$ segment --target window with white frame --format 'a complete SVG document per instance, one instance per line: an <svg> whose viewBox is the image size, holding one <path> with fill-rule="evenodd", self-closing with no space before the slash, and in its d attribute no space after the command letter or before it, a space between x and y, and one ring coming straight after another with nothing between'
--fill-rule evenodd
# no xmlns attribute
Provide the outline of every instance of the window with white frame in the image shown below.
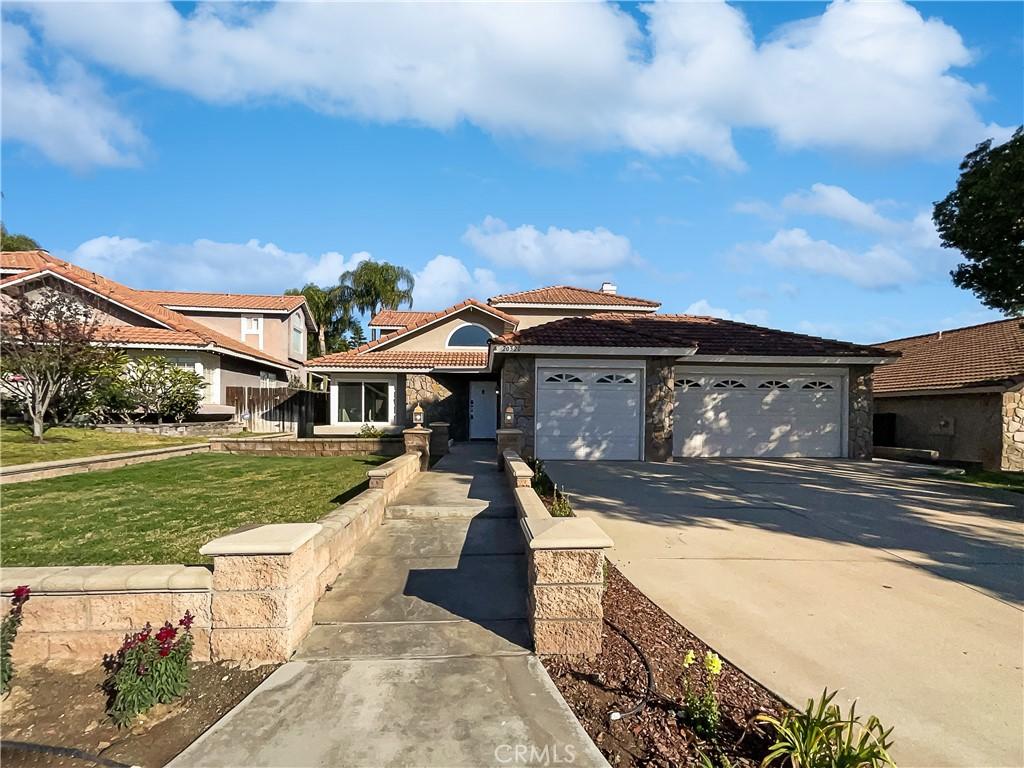
<svg viewBox="0 0 1024 768"><path fill-rule="evenodd" d="M304 350L304 326L302 312L297 312L292 315L291 322L291 352L295 355L301 355Z"/></svg>
<svg viewBox="0 0 1024 768"><path fill-rule="evenodd" d="M472 324L468 324L460 327L453 332L448 338L447 345L450 348L485 348L491 336L490 330L480 325Z"/></svg>
<svg viewBox="0 0 1024 768"><path fill-rule="evenodd" d="M390 395L387 382L338 382L338 419L339 423L356 422L368 422L387 423L389 419L388 399Z"/></svg>

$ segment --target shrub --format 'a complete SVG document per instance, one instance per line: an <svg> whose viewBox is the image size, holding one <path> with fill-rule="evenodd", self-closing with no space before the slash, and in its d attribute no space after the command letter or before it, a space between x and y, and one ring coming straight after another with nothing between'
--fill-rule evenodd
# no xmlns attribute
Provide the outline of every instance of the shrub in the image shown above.
<svg viewBox="0 0 1024 768"><path fill-rule="evenodd" d="M707 651L704 658L704 674L702 678L703 690L698 693L693 689L687 676L696 659L694 652L690 650L684 655L683 666L683 675L684 699L682 709L677 712L677 717L689 726L694 733L703 739L713 741L717 734L720 718L719 704L717 693L717 681L722 669L722 663L720 657L712 651Z"/></svg>
<svg viewBox="0 0 1024 768"><path fill-rule="evenodd" d="M381 438L384 434L382 430L368 423L364 423L360 428L357 434L359 437L368 438Z"/></svg>
<svg viewBox="0 0 1024 768"><path fill-rule="evenodd" d="M159 356L143 356L126 365L123 378L125 395L141 409L145 415L157 415L159 424L165 416L179 422L196 413L202 400L202 391L205 385L203 378L194 372L182 368Z"/></svg>
<svg viewBox="0 0 1024 768"><path fill-rule="evenodd" d="M195 618L187 611L174 628L168 621L155 634L148 622L141 632L125 636L124 642L116 654L106 656L103 663L109 674L104 686L109 697L108 710L113 720L120 726L124 726L157 703L169 703L182 695L188 689L193 640L190 629Z"/></svg>
<svg viewBox="0 0 1024 768"><path fill-rule="evenodd" d="M554 486L553 498L549 508L550 514L554 517L568 517L573 516L573 510L568 495Z"/></svg>
<svg viewBox="0 0 1024 768"><path fill-rule="evenodd" d="M543 496L549 496L555 494L555 487L553 482L546 472L543 462L539 459L528 463L534 471L534 476L531 484L534 491Z"/></svg>
<svg viewBox="0 0 1024 768"><path fill-rule="evenodd" d="M15 639L22 620L22 607L28 600L30 596L30 587L22 585L17 587L13 590L10 607L7 614L0 622L0 694L8 691L13 673L12 652Z"/></svg>
<svg viewBox="0 0 1024 768"><path fill-rule="evenodd" d="M855 712L855 703L851 706L849 715L844 717L838 705L833 703L836 692L830 694L826 688L819 702L809 699L805 711L788 710L779 719L769 715L759 715L758 720L774 726L775 740L763 762L763 766L778 764L799 768L881 768L895 765L890 756L892 727L886 730L876 716L871 716L863 724Z"/></svg>

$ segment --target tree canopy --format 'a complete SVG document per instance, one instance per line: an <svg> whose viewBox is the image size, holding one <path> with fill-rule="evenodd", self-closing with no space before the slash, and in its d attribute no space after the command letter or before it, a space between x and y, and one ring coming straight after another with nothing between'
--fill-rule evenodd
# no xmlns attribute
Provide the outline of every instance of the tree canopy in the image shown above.
<svg viewBox="0 0 1024 768"><path fill-rule="evenodd" d="M340 286L350 292L352 306L359 311L368 313L372 316L382 309L397 309L404 304L412 308L415 279L410 270L393 264L368 260L362 262L353 270L347 271L340 276Z"/></svg>
<svg viewBox="0 0 1024 768"><path fill-rule="evenodd" d="M1011 315L1024 315L1024 127L1020 127L1006 143L994 147L991 139L979 144L962 162L956 188L934 207L933 218L944 247L958 249L966 259L951 272L954 285L973 291L985 305Z"/></svg>
<svg viewBox="0 0 1024 768"><path fill-rule="evenodd" d="M0 225L0 250L5 251L24 251L37 250L41 249L39 243L29 236L22 234L11 234L1 222Z"/></svg>
<svg viewBox="0 0 1024 768"><path fill-rule="evenodd" d="M307 305L314 320L318 326L318 333L315 339L315 349L311 350L312 355L316 356L339 351L345 351L349 346L344 334L350 333L360 325L352 315L352 302L349 296L349 291L341 286L322 287L309 283L299 289L287 289L284 295L301 295L305 297Z"/></svg>

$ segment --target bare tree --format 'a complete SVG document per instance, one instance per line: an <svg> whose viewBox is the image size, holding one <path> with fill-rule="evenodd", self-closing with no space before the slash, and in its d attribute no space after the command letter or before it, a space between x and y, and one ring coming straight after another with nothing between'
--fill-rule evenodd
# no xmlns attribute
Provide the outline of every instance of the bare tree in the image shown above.
<svg viewBox="0 0 1024 768"><path fill-rule="evenodd" d="M47 416L54 404L64 397L78 393L78 388L91 386L96 372L102 368L110 350L97 340L98 321L88 307L76 297L50 288L43 288L33 295L23 290L4 296L2 309L3 333L0 339L0 390L21 402L31 422L33 437L41 443L47 424Z"/></svg>

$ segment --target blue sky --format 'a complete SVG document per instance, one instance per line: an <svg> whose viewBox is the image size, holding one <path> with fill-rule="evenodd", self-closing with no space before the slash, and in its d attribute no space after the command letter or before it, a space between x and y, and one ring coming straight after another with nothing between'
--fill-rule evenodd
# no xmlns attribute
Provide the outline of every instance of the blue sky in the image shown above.
<svg viewBox="0 0 1024 768"><path fill-rule="evenodd" d="M1024 4L971 2L921 4L717 3L649 5L179 5L4 4L2 217L10 230L30 234L51 251L137 287L276 292L312 279L325 284L363 257L393 261L418 273L415 308L436 309L466 297L565 282L595 288L610 278L623 293L661 299L664 311L712 314L856 341L874 341L998 318L948 281L957 254L938 248L929 208L953 187L962 155L985 137L1006 138L1024 114Z"/></svg>

